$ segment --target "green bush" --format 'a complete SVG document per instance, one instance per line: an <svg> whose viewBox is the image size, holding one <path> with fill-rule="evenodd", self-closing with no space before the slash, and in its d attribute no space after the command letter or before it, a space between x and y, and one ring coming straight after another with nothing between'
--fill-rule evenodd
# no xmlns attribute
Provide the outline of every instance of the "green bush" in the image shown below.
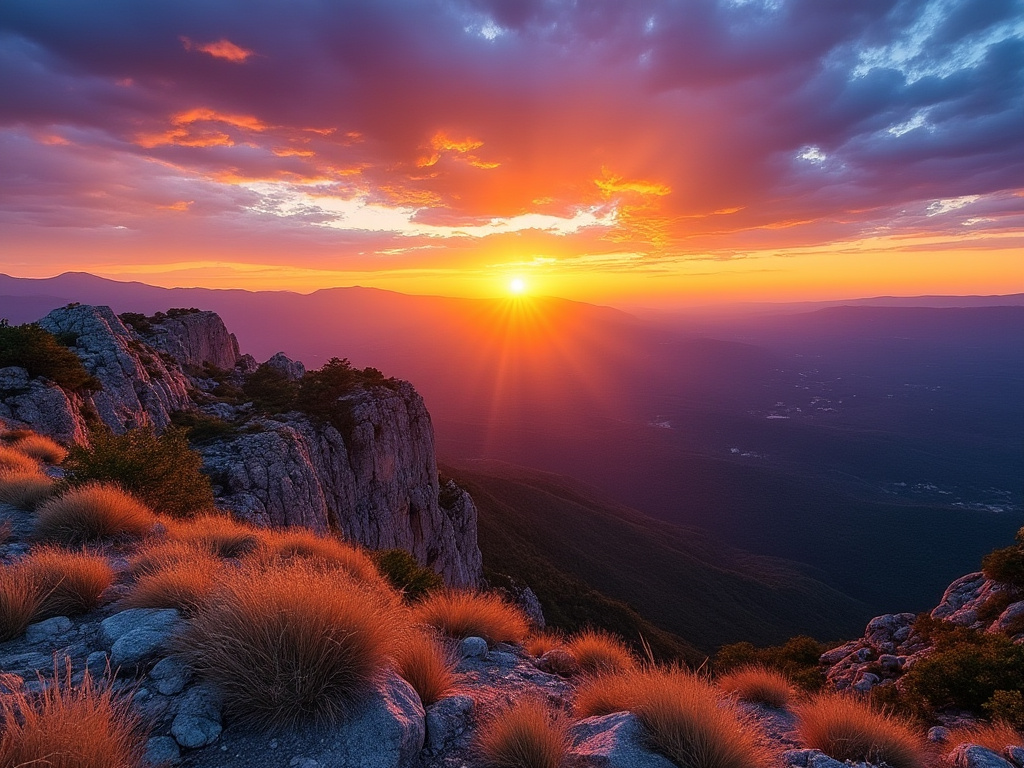
<svg viewBox="0 0 1024 768"><path fill-rule="evenodd" d="M420 565L409 552L399 549L372 551L371 556L380 572L394 588L402 592L408 602L416 602L432 591L444 587L444 581L440 575Z"/></svg>
<svg viewBox="0 0 1024 768"><path fill-rule="evenodd" d="M294 408L299 386L297 382L290 380L284 372L274 367L264 363L245 380L242 390L246 397L250 398L259 409L276 413L282 413Z"/></svg>
<svg viewBox="0 0 1024 768"><path fill-rule="evenodd" d="M901 686L910 705L926 711L954 707L982 715L988 707L1006 708L1012 704L1004 694L996 698L998 692L1020 691L1024 686L1024 646L1016 645L1004 634L990 634L933 620L926 633L934 644L934 651L916 662L902 678Z"/></svg>
<svg viewBox="0 0 1024 768"><path fill-rule="evenodd" d="M171 414L172 424L185 430L188 439L193 442L200 443L213 441L230 437L236 434L237 430L233 425L218 417L195 411L177 411Z"/></svg>
<svg viewBox="0 0 1024 768"><path fill-rule="evenodd" d="M70 391L94 391L100 389L100 383L86 371L78 357L51 334L36 324L12 326L0 320L0 367L17 366L25 368L31 377L44 377Z"/></svg>
<svg viewBox="0 0 1024 768"><path fill-rule="evenodd" d="M824 673L819 663L820 656L832 647L807 636L797 636L789 639L784 645L759 648L748 642L743 642L721 646L712 661L712 668L719 674L735 669L751 666L763 666L783 672L799 686L807 691L818 691L825 682Z"/></svg>
<svg viewBox="0 0 1024 768"><path fill-rule="evenodd" d="M982 561L982 568L986 578L1005 583L1024 590L1024 527L1017 532L1017 543L1013 546L996 550L986 555Z"/></svg>
<svg viewBox="0 0 1024 768"><path fill-rule="evenodd" d="M359 370L352 367L348 360L335 357L318 370L307 371L301 380L296 401L296 408L311 416L330 423L343 434L350 433L353 422L352 414L347 404L338 402L339 398L361 387L392 384L394 380L385 378L379 370L372 368Z"/></svg>
<svg viewBox="0 0 1024 768"><path fill-rule="evenodd" d="M72 447L64 463L67 481L74 486L94 481L112 482L141 499L154 509L178 517L188 517L214 508L214 498L209 478L201 472L202 458L189 447L185 430L173 426L158 437L151 428L130 430L122 435L116 435L104 428L91 431L89 446L77 445Z"/></svg>
<svg viewBox="0 0 1024 768"><path fill-rule="evenodd" d="M142 313L126 312L117 316L126 326L131 328L141 335L148 335L152 333L152 325L148 317Z"/></svg>

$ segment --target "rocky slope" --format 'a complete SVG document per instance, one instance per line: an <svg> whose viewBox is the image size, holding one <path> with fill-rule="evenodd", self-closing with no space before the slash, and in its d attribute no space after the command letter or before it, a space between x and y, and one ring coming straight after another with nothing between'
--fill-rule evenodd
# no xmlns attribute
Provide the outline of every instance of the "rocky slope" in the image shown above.
<svg viewBox="0 0 1024 768"><path fill-rule="evenodd" d="M164 430L177 412L192 412L213 418L225 427L221 436L202 445L206 467L217 482L220 502L239 516L268 526L303 525L320 532L333 531L372 548L404 548L455 586L472 586L481 580L481 558L476 539L476 511L469 496L458 491L445 507L440 503L432 424L422 399L409 383L388 381L388 386L356 386L335 404L347 413L349 427L343 435L334 425L294 411L280 414L264 413L237 395L257 366L251 357L240 355L237 342L215 313L179 309L128 326L107 307L71 305L48 313L38 324L69 344L102 388L92 393L67 392L45 379L30 379L22 368L0 368L0 417L13 426L26 426L65 442L86 441L88 421L98 419L116 432L145 425ZM269 363L296 379L305 372L301 364L276 354ZM214 394L224 381L232 386L233 400Z"/></svg>

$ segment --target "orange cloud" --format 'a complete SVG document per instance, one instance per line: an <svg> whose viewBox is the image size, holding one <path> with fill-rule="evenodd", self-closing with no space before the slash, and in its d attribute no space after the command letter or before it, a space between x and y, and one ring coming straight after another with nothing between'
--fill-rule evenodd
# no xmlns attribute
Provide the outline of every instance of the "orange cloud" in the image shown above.
<svg viewBox="0 0 1024 768"><path fill-rule="evenodd" d="M594 180L595 185L600 189L606 197L610 197L618 193L631 192L646 196L665 196L671 194L672 190L668 185L642 180L625 180L624 177L611 174L607 169L602 169L604 177Z"/></svg>
<svg viewBox="0 0 1024 768"><path fill-rule="evenodd" d="M254 132L263 132L268 126L253 115L235 115L220 113L208 108L195 108L175 115L171 119L172 128L160 133L142 134L136 137L136 143L145 148L152 148L171 144L192 147L233 146L235 142L228 134L219 129L193 127L197 123L218 123Z"/></svg>
<svg viewBox="0 0 1024 768"><path fill-rule="evenodd" d="M459 140L453 139L443 132L438 132L430 139L430 147L433 151L429 154L423 155L416 160L417 167L429 167L434 165L440 160L444 153L450 153L474 167L485 169L492 169L501 166L498 162L485 161L474 155L469 153L483 146L484 141L469 137Z"/></svg>
<svg viewBox="0 0 1024 768"><path fill-rule="evenodd" d="M223 38L217 41L203 44L196 43L186 37L181 37L182 42L186 50L191 51L195 50L209 55L213 57L223 59L235 63L243 63L255 53L251 50L245 49Z"/></svg>
<svg viewBox="0 0 1024 768"><path fill-rule="evenodd" d="M195 201L193 200L186 201L182 200L183 201L177 201L169 205L159 206L162 209L180 212L188 211Z"/></svg>

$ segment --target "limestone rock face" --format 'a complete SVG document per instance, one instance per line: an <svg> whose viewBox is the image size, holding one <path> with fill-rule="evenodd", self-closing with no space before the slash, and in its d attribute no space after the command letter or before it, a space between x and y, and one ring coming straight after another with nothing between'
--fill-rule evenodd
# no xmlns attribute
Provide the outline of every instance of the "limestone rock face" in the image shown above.
<svg viewBox="0 0 1024 768"><path fill-rule="evenodd" d="M55 309L39 322L40 326L51 333L77 336L73 349L85 367L102 385L102 389L87 398L103 422L117 432L140 426L153 426L160 430L169 425L171 412L193 407L189 397L190 383L179 367L169 364L135 337L109 307L79 305Z"/></svg>
<svg viewBox="0 0 1024 768"><path fill-rule="evenodd" d="M201 368L205 362L225 371L234 368L240 357L237 339L228 330L219 316L213 311L198 311L166 317L153 326L152 338L146 340L151 346L168 354L182 365Z"/></svg>
<svg viewBox="0 0 1024 768"><path fill-rule="evenodd" d="M252 521L267 526L302 525L325 534L336 534L375 549L398 548L411 552L419 563L435 570L452 586L477 586L482 580L481 556L477 543L477 511L469 494L451 483L439 489L431 419L421 398L409 383L392 380L355 387L337 401L341 428L301 413L261 413L253 404L219 398L212 394L224 378L215 379L205 364L226 372L236 392L257 366L251 357L240 355L236 339L214 312L187 311L157 318L143 336L125 326L109 307L73 305L53 311L38 323L47 331L75 340L71 348L103 388L86 396L70 393L43 379L33 379L21 368L0 369L0 418L13 427L27 426L66 442L87 440L86 418L97 418L118 433L144 425L164 430L175 411L200 411L227 423L226 435L203 446L204 459L223 506ZM305 366L279 353L267 362L294 380L302 378Z"/></svg>
<svg viewBox="0 0 1024 768"><path fill-rule="evenodd" d="M449 584L465 586L477 585L481 571L480 553L476 543L476 509L465 492L449 510L438 502L438 484L432 425L422 399L407 382L400 382L395 388L381 387L353 392L342 405L351 413L351 430L344 436L331 424L317 424L297 412L257 422L261 430L204 448L204 460L221 489L221 502L242 517L268 526L302 525L320 532L332 531L376 549L401 548L411 552L419 562L441 574Z"/></svg>

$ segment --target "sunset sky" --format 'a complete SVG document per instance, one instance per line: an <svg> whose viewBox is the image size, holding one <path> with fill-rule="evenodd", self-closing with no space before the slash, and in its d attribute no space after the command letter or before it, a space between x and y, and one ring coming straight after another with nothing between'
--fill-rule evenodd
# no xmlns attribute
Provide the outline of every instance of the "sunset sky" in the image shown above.
<svg viewBox="0 0 1024 768"><path fill-rule="evenodd" d="M310 290L357 283L413 293L500 296L517 277L528 291L603 303L658 306L739 300L779 301L885 295L1006 293L1024 291L1024 0L417 0L267 2L258 0L4 0L0 5L0 272L38 278L73 270L164 285Z"/></svg>

